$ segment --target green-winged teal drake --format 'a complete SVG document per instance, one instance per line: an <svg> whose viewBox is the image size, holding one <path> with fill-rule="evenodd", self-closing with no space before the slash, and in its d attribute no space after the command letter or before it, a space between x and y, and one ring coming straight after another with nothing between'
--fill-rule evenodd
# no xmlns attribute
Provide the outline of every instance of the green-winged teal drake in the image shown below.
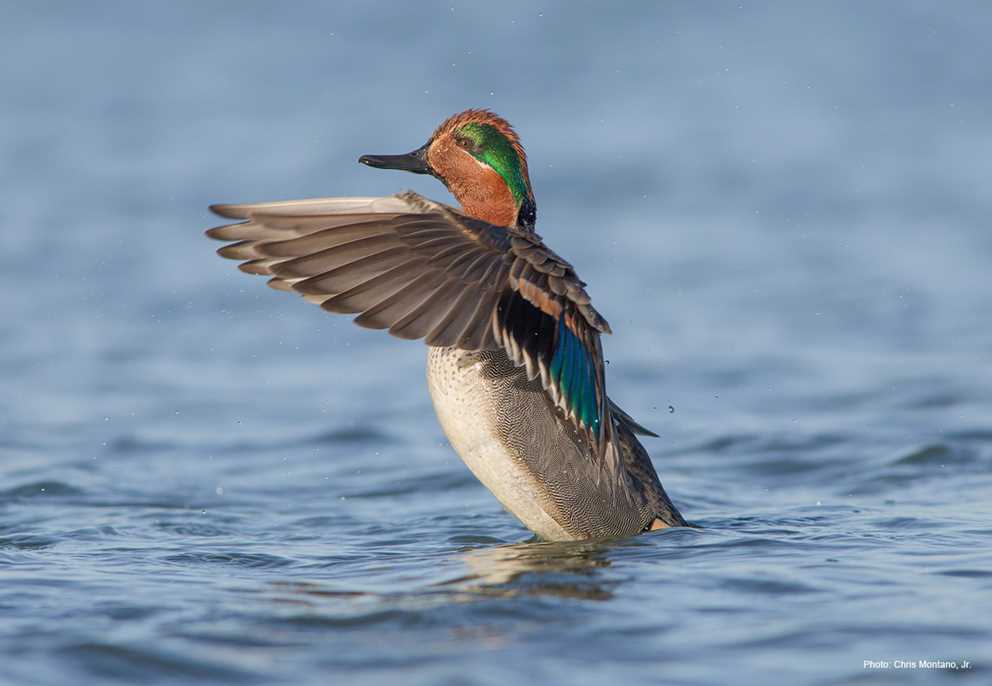
<svg viewBox="0 0 992 686"><path fill-rule="evenodd" d="M686 523L665 492L650 459L635 434L652 435L607 397L600 336L611 329L593 305L573 267L550 249L534 231L536 208L523 147L509 123L487 110L467 110L444 121L423 146L405 155L365 155L358 161L372 167L432 175L444 183L461 205L459 210L408 191L391 197L342 197L249 204L212 205L215 214L245 221L208 230L208 236L229 242L218 254L241 261L241 271L269 276L272 288L296 293L330 312L358 314L354 322L408 339L424 339L428 346L427 381L438 418L454 449L470 469L523 524L544 539L563 540L619 537Z"/></svg>

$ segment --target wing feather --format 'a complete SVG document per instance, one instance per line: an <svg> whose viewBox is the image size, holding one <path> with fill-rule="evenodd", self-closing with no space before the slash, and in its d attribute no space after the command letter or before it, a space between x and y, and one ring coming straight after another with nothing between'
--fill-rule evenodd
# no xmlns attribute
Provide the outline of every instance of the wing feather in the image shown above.
<svg viewBox="0 0 992 686"><path fill-rule="evenodd" d="M316 295L322 293L337 294L397 267L408 266L411 270L416 268L418 263L410 257L409 253L398 247L393 247L357 258L343 264L335 263L327 271L306 269L301 269L299 265L274 265L270 271L283 278L303 277L296 287L301 293Z"/></svg>
<svg viewBox="0 0 992 686"><path fill-rule="evenodd" d="M325 310L348 314L365 312L388 298L406 286L416 274L416 263L411 261L402 264L392 269L376 275L325 300L322 305ZM315 296L326 289L316 286L308 293ZM297 291L301 289L294 286Z"/></svg>
<svg viewBox="0 0 992 686"><path fill-rule="evenodd" d="M539 378L549 396L567 418L605 454L611 426L600 339L610 328L596 310L572 266L546 247L538 235L521 229L493 226L410 192L387 198L331 198L285 202L211 206L215 214L245 221L207 230L210 237L231 242L218 251L224 257L242 261L242 271L270 276L269 285L278 290L294 292L332 312L356 314L357 325L385 330L401 338L424 338L429 345L477 350L500 348L533 379Z"/></svg>

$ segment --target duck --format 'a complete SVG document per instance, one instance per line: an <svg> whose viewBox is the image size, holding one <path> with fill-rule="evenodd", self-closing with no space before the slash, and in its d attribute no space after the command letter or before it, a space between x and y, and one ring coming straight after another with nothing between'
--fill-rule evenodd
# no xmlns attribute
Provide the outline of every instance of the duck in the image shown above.
<svg viewBox="0 0 992 686"><path fill-rule="evenodd" d="M440 425L452 448L502 506L540 539L554 541L613 539L688 524L667 494L638 436L655 436L607 396L602 336L612 332L571 264L551 249L535 231L537 212L525 151L513 126L488 109L469 109L443 120L424 145L404 155L363 154L358 161L367 167L434 176L457 200L458 208L408 191L385 197L336 197L209 206L214 214L239 221L208 229L207 236L227 242L218 255L240 261L240 271L268 277L268 286L300 296L328 312L355 315L354 322L362 327L386 330L398 339L423 340L427 346L426 382Z"/></svg>

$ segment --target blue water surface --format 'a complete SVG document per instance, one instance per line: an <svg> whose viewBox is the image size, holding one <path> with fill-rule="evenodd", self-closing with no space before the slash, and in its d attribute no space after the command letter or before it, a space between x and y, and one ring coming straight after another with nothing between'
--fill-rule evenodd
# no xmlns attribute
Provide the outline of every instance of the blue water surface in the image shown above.
<svg viewBox="0 0 992 686"><path fill-rule="evenodd" d="M759 684L992 683L992 130L989 70L992 8L985 2L745 3L2 3L0 30L0 682L15 684ZM204 236L210 202L392 193L407 188L450 201L435 179L359 167L358 155L416 149L447 114L478 106L494 108L517 125L530 156L540 234L576 267L616 334L605 339L610 395L661 437L646 442L664 483L685 515L699 526L609 543L538 544L460 464L438 426L423 382L425 346L359 328L237 272ZM895 668L892 661L954 660L960 669Z"/></svg>

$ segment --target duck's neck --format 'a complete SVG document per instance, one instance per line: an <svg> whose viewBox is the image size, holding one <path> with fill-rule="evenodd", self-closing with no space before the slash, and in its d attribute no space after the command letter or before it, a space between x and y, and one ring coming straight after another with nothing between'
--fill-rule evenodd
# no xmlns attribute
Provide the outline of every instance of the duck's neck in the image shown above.
<svg viewBox="0 0 992 686"><path fill-rule="evenodd" d="M536 204L532 196L524 199L518 210L516 227L533 233L536 221Z"/></svg>
<svg viewBox="0 0 992 686"><path fill-rule="evenodd" d="M471 183L459 184L450 184L450 190L466 214L497 226L509 226L533 232L536 216L536 207L532 197L524 196L519 203L500 176L493 172Z"/></svg>

